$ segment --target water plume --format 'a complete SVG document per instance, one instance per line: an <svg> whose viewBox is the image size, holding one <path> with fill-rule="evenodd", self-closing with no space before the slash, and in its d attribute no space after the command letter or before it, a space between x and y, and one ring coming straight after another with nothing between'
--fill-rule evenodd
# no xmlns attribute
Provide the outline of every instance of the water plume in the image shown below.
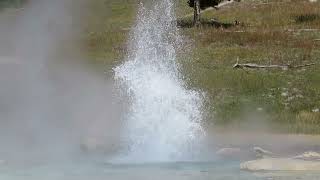
<svg viewBox="0 0 320 180"><path fill-rule="evenodd" d="M177 61L177 52L182 44L182 38L175 24L176 20L173 0L163 0L159 1L153 1L151 8L147 8L145 4L140 4L140 9L138 15L136 24L131 34L127 59L124 63L114 69L115 73L115 78L121 85L130 99L130 107L125 117L126 121L126 125L124 133L124 137L129 145L129 151L125 159L136 162L173 161L181 161L185 160L185 154L195 141L199 139L203 132L201 125L202 115L201 109L202 103L201 96L199 92L187 89L182 79L179 65Z"/></svg>

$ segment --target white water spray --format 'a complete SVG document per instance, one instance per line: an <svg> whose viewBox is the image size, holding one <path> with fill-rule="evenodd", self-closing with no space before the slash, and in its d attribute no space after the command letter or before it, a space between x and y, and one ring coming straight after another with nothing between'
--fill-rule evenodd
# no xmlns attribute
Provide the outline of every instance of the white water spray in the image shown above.
<svg viewBox="0 0 320 180"><path fill-rule="evenodd" d="M181 161L188 148L201 136L202 132L201 122L202 116L201 110L202 102L200 94L198 92L186 89L179 72L179 66L176 60L177 50L182 42L177 26L172 22L176 22L174 10L174 5L173 0L161 0L155 2L152 8L148 9L141 5L136 24L131 36L129 48L129 54L125 63L115 68L115 79L122 84L123 84L130 98L130 106L129 111L126 116L126 127L125 132L129 145L128 161L145 161L149 162L166 161Z"/></svg>

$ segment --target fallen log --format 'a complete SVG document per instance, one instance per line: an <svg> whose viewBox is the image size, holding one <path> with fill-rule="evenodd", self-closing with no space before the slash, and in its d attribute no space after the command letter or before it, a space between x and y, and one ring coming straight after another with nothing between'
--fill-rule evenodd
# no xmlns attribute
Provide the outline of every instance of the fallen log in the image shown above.
<svg viewBox="0 0 320 180"><path fill-rule="evenodd" d="M249 63L241 64L237 62L237 63L233 65L233 68L236 69L250 68L255 69L260 69L275 68L275 69L279 68L283 70L293 69L306 67L316 65L316 63L312 63L300 65L295 66L293 65L260 65L253 63Z"/></svg>

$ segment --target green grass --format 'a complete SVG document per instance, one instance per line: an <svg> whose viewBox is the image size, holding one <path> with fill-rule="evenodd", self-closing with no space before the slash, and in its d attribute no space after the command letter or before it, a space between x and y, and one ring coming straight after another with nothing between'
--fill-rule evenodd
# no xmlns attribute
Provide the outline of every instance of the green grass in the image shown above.
<svg viewBox="0 0 320 180"><path fill-rule="evenodd" d="M312 67L284 71L280 70L238 70L232 69L232 65L238 60L243 63L272 64L288 64L297 65L315 62L320 63L319 43L320 33L320 20L319 16L320 8L320 3L310 3L306 1L296 1L292 3L285 1L245 1L219 11L208 11L203 14L202 21L208 23L210 19L215 18L222 22L232 24L236 19L241 25L224 28L217 28L207 25L199 29L193 28L187 28L183 29L184 34L194 40L195 45L193 55L189 61L182 61L187 78L191 86L204 90L207 94L212 107L210 112L216 124L226 126L234 124L240 124L253 116L261 115L256 118L259 124L259 118L266 119L270 122L273 130L300 133L320 133L320 114L311 111L320 107L320 64Z"/></svg>
<svg viewBox="0 0 320 180"><path fill-rule="evenodd" d="M19 7L21 7L22 4L25 3L26 0L0 0L0 10L4 8Z"/></svg>
<svg viewBox="0 0 320 180"><path fill-rule="evenodd" d="M241 63L274 64L288 64L297 65L309 63L320 63L320 2L311 3L306 0L294 0L290 1L282 0L246 0L218 10L207 11L202 16L203 27L197 28L190 28L191 17L182 17L193 12L187 5L186 0L176 0L178 19L182 24L181 31L187 39L191 40L192 51L181 55L180 61L182 68L182 72L189 87L205 92L206 114L206 124L213 124L218 127L234 126L244 128L245 124L249 129L254 123L266 125L273 131L296 133L320 133L320 113L314 112L320 105L320 65L297 69L284 70L237 70L232 68L238 58ZM88 51L93 60L104 65L110 69L122 61L125 54L129 30L134 22L137 5L137 0L94 0L92 4L92 14L89 19L89 24L86 38ZM224 26L212 26L210 19L215 18L224 23ZM232 25L235 20L241 23L236 26Z"/></svg>
<svg viewBox="0 0 320 180"><path fill-rule="evenodd" d="M137 5L138 5L136 0L95 0L90 3L90 13L86 19L87 23L87 32L85 37L86 41L87 52L93 61L98 64L103 64L108 69L110 69L121 61L126 53L126 43L128 38L128 34L133 23L135 18Z"/></svg>

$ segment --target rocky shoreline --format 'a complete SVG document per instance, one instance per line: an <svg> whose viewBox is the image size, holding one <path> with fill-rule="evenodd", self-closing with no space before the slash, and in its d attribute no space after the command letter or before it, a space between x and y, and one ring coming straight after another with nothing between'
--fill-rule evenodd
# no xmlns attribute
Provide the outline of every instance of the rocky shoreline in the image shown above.
<svg viewBox="0 0 320 180"><path fill-rule="evenodd" d="M320 171L320 161L310 160L306 160L290 158L262 158L264 159L259 159L251 161L248 161L240 164L240 169L242 170L255 171Z"/></svg>
<svg viewBox="0 0 320 180"><path fill-rule="evenodd" d="M264 149L255 147L255 150L259 159L250 161L247 161L240 164L240 169L242 170L255 171L320 171L320 153L309 151L297 156L287 158L285 157L272 157L273 155L274 154L269 151L265 150Z"/></svg>

